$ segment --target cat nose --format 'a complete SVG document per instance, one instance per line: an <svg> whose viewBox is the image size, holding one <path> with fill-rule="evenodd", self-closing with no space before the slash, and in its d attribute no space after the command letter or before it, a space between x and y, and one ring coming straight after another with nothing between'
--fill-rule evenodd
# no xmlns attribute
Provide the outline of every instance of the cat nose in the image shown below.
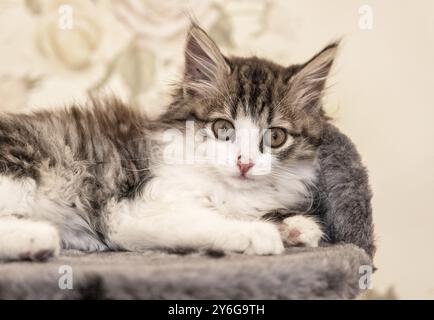
<svg viewBox="0 0 434 320"><path fill-rule="evenodd" d="M245 176L248 171L254 166L254 164L250 159L248 163L242 163L240 159L240 157L237 161L237 165L242 176Z"/></svg>

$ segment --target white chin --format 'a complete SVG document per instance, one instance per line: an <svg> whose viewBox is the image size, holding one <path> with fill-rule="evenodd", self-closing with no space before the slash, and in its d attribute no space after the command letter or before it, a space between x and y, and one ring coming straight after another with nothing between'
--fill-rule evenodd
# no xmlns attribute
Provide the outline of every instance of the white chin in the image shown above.
<svg viewBox="0 0 434 320"><path fill-rule="evenodd" d="M225 181L230 185L236 188L241 188L239 189L247 188L251 188L255 186L259 180L254 176L249 175L245 176L237 175L233 174L235 175L226 176Z"/></svg>

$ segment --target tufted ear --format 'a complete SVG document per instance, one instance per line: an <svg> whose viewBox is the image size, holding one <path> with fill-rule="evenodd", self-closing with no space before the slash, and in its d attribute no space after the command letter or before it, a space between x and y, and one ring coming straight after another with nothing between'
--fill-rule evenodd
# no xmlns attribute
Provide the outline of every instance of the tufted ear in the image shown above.
<svg viewBox="0 0 434 320"><path fill-rule="evenodd" d="M320 102L328 75L335 59L339 44L338 41L327 46L307 62L301 66L301 67L290 80L290 85L288 97L291 105L297 108L302 108L307 112L319 111L320 106Z"/></svg>
<svg viewBox="0 0 434 320"><path fill-rule="evenodd" d="M230 68L226 61L226 60L213 40L209 37L205 31L195 24L193 23L190 28L187 37L185 52L185 81L191 89L196 90L216 88L219 82L230 72Z"/></svg>

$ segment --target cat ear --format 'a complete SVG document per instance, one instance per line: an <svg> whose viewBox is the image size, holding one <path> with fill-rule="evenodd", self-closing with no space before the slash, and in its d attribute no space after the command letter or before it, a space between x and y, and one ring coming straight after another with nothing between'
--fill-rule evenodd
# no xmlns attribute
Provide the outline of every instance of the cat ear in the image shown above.
<svg viewBox="0 0 434 320"><path fill-rule="evenodd" d="M296 74L290 79L290 87L289 91L290 105L303 109L307 112L319 111L320 107L320 102L328 75L335 59L339 44L338 41L327 46L307 62L303 64Z"/></svg>
<svg viewBox="0 0 434 320"><path fill-rule="evenodd" d="M230 68L225 58L215 43L206 33L206 32L193 22L187 36L185 52L185 81L191 89L196 89L200 91L203 89L211 89L216 86L224 77L224 76L230 72Z"/></svg>

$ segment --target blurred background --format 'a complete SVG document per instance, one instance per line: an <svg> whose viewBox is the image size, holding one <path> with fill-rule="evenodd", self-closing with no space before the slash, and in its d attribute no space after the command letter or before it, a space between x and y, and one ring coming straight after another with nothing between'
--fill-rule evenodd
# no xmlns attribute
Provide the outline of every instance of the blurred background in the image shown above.
<svg viewBox="0 0 434 320"><path fill-rule="evenodd" d="M365 294L364 298L434 298L434 209L430 202L434 196L434 81L434 1L385 0L381 1L335 0L326 1L314 0L197 0L185 1L163 0L127 0L121 1L99 0L0 0L0 110L18 111L44 107L62 106L71 102L83 102L89 94L114 94L155 116L163 110L171 84L179 78L182 70L183 46L189 15L194 16L216 41L225 53L231 55L258 55L286 65L305 61L332 40L343 37L342 47L330 81L331 86L325 99L326 108L337 126L355 142L369 171L374 194L373 203L378 249L375 261L377 268L372 289Z"/></svg>

